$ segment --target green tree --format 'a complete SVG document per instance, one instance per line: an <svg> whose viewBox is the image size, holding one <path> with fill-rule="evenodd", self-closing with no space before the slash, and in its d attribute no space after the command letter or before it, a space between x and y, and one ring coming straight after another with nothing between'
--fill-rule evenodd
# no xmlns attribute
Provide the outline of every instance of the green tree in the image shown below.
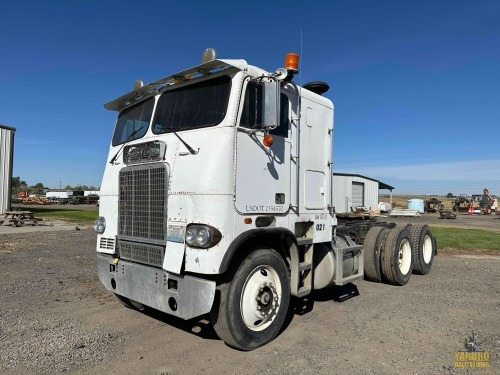
<svg viewBox="0 0 500 375"><path fill-rule="evenodd" d="M19 177L14 177L13 176L11 185L12 187L12 192L15 194L19 193L21 191L25 191L29 190L27 183Z"/></svg>
<svg viewBox="0 0 500 375"><path fill-rule="evenodd" d="M13 177L12 180L12 185L11 183L12 189L18 189L21 184L21 182L20 177Z"/></svg>
<svg viewBox="0 0 500 375"><path fill-rule="evenodd" d="M455 196L451 193L449 193L445 196L448 198L452 198Z"/></svg>
<svg viewBox="0 0 500 375"><path fill-rule="evenodd" d="M34 185L29 188L31 193L33 194L42 195L44 192L44 188L45 190L44 184L39 182L40 183L38 183Z"/></svg>

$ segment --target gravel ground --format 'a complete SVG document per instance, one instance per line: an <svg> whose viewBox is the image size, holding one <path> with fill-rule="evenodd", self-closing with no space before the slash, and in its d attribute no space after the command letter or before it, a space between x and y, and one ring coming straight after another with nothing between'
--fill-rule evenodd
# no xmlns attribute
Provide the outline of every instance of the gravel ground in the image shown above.
<svg viewBox="0 0 500 375"><path fill-rule="evenodd" d="M463 374L468 370L454 368L454 353L462 349L464 340L474 331L482 350L490 352L491 368L484 370L470 369L468 373L500 373L500 256L438 256L430 273L425 276L413 275L408 285L399 287L362 281L321 291L304 300L295 300L284 330L273 342L252 352L242 352L231 349L218 339L205 318L185 322L167 315L153 312L141 313L124 307L99 284L95 264L95 235L90 229L68 231L0 234L0 374L98 374L105 373L128 374L219 374L223 373L266 374Z"/></svg>

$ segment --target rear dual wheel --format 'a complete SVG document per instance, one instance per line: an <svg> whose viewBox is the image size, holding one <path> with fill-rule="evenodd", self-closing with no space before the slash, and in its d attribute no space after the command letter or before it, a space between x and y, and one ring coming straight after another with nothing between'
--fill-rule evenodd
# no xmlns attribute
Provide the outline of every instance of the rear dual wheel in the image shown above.
<svg viewBox="0 0 500 375"><path fill-rule="evenodd" d="M402 226L398 225L390 230L388 234L381 252L381 265L382 275L389 284L401 286L407 284L411 276L413 267L411 237L407 225Z"/></svg>
<svg viewBox="0 0 500 375"><path fill-rule="evenodd" d="M412 249L413 263L413 273L424 275L428 273L431 269L434 256L436 253L436 242L428 225L424 224L425 225L415 225L411 228L410 233Z"/></svg>
<svg viewBox="0 0 500 375"><path fill-rule="evenodd" d="M364 267L365 279L375 282L382 282L381 263L381 251L389 231L389 229L382 227L373 227L367 232L364 242L364 247L365 251L364 258Z"/></svg>

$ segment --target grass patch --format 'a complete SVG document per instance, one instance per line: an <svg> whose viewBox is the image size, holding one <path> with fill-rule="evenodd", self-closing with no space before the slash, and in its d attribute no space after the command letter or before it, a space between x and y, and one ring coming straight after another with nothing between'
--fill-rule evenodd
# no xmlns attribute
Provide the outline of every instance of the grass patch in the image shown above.
<svg viewBox="0 0 500 375"><path fill-rule="evenodd" d="M467 229L431 226L432 233L436 237L438 249L438 253L440 248L469 249L483 249L500 251L500 232L497 232L480 229Z"/></svg>
<svg viewBox="0 0 500 375"><path fill-rule="evenodd" d="M91 224L98 216L98 208L92 209L70 209L46 207L30 207L29 210L34 213L36 217L48 218L61 220L76 223L87 224Z"/></svg>

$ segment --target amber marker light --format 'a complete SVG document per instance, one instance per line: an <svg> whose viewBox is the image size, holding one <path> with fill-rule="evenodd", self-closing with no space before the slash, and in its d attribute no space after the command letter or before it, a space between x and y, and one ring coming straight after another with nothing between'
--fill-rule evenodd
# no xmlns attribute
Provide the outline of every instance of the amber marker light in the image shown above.
<svg viewBox="0 0 500 375"><path fill-rule="evenodd" d="M244 223L247 224L251 224L252 222L252 218L246 217L248 218L244 218Z"/></svg>
<svg viewBox="0 0 500 375"><path fill-rule="evenodd" d="M272 135L268 134L266 134L263 139L263 145L268 148L268 147L272 146L273 142L273 138Z"/></svg>
<svg viewBox="0 0 500 375"><path fill-rule="evenodd" d="M286 69L293 72L293 73L297 73L298 71L298 65L299 55L296 53L291 52L286 54L285 59L285 69Z"/></svg>

